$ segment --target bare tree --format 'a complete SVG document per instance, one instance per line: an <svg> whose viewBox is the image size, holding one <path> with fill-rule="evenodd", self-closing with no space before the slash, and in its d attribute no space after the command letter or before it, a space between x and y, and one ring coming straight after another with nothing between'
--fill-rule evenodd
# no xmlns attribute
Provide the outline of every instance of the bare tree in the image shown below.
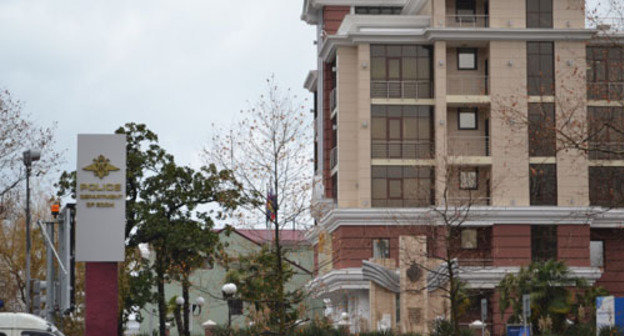
<svg viewBox="0 0 624 336"><path fill-rule="evenodd" d="M0 199L12 190L25 179L25 170L22 161L22 153L26 150L31 148L41 151L41 159L33 164L33 175L45 174L59 162L60 156L54 149L54 127L42 127L33 122L28 115L23 112L21 102L14 99L7 90L0 92Z"/></svg>
<svg viewBox="0 0 624 336"><path fill-rule="evenodd" d="M272 246L275 257L274 271L277 275L276 282L277 294L275 305L279 322L277 332L282 336L291 325L286 319L287 313L288 299L285 295L284 266L285 261L284 250L280 240L280 231L290 226L297 228L304 228L310 224L309 203L311 194L312 172L311 158L312 154L311 114L307 112L305 107L290 90L284 91L279 88L275 77L270 77L266 82L266 92L249 108L240 112L240 120L230 128L218 129L212 140L212 144L203 151L206 161L215 162L223 168L232 171L236 180L242 184L244 193L252 202L240 215L242 221L255 227L264 223L274 231L274 240ZM272 204L274 211L268 210L267 204L270 193L277 204Z"/></svg>

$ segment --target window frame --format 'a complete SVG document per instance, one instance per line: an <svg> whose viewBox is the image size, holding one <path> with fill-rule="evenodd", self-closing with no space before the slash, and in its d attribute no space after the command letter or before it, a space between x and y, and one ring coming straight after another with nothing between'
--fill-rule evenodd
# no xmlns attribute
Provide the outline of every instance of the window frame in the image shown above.
<svg viewBox="0 0 624 336"><path fill-rule="evenodd" d="M460 235L460 245L461 249L466 250L477 250L479 247L479 231L475 228L465 228L461 230ZM474 245L468 245L464 238L469 238L464 236L468 233L470 232L475 235L474 236L474 241ZM470 237L471 240L473 237Z"/></svg>
<svg viewBox="0 0 624 336"><path fill-rule="evenodd" d="M477 7L476 0L455 0L455 12L457 16L462 15L467 15L465 14L460 14L459 10L472 10L472 15L476 15ZM471 8L461 8L460 3L464 4L468 4L472 5ZM469 15L471 14L466 14Z"/></svg>
<svg viewBox="0 0 624 336"><path fill-rule="evenodd" d="M462 71L471 71L478 70L478 48L457 48L457 70ZM472 54L474 64L473 67L462 67L461 64L461 54Z"/></svg>
<svg viewBox="0 0 624 336"><path fill-rule="evenodd" d="M595 267L603 268L604 270L606 263L606 256L605 241L601 239L594 239L590 240L590 266ZM592 254L592 248L591 244L594 243L600 243L601 245L601 264L599 265L594 265L592 261L593 261Z"/></svg>
<svg viewBox="0 0 624 336"><path fill-rule="evenodd" d="M373 239L372 240L372 258L375 259L390 259L390 239L388 238L375 238ZM377 243L383 241L385 241L385 248L383 251L377 248L379 246ZM385 251L387 253L382 253L382 255L381 256L377 256L376 257L375 252L379 250L380 253Z"/></svg>
<svg viewBox="0 0 624 336"><path fill-rule="evenodd" d="M555 61L554 42L550 41L526 41L527 57L527 94L530 96L555 96ZM542 61L547 56L548 56L551 68L549 69L550 77L544 77L545 67ZM532 62L531 58L537 58L538 69L534 69L530 66ZM550 54L542 52L543 46L549 45ZM534 80L539 84L537 88L531 87ZM532 52L532 50L537 50L537 52Z"/></svg>
<svg viewBox="0 0 624 336"><path fill-rule="evenodd" d="M526 24L527 28L554 28L554 0L540 0L538 6L537 10L530 8L529 4L532 0L526 0L525 4ZM550 12L542 10L541 5L541 1L550 1ZM531 16L536 14L537 18L537 26L530 24ZM544 19L548 14L549 24L544 24Z"/></svg>
<svg viewBox="0 0 624 336"><path fill-rule="evenodd" d="M558 206L557 164L529 164L529 178L530 206ZM538 176L539 172L545 172L540 176ZM552 176L547 175L546 173L552 173ZM534 175L533 170L537 170Z"/></svg>
<svg viewBox="0 0 624 336"><path fill-rule="evenodd" d="M479 188L479 169L478 167L474 167L472 168L464 168L460 169L458 176L459 178L459 189L462 190L478 190ZM473 187L469 186L464 186L464 180L462 177L464 173L474 173L475 177L474 178L474 185Z"/></svg>
<svg viewBox="0 0 624 336"><path fill-rule="evenodd" d="M558 260L558 229L556 225L531 225L531 260L535 261Z"/></svg>
<svg viewBox="0 0 624 336"><path fill-rule="evenodd" d="M457 126L458 130L478 130L479 121L478 114L478 108L458 108L457 117ZM461 115L464 114L473 114L474 116L474 126L462 126L462 120Z"/></svg>

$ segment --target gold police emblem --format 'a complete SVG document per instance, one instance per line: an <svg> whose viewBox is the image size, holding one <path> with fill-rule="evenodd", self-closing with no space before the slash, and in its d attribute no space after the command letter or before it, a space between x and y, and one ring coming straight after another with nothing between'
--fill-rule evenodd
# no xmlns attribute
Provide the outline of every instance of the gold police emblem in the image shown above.
<svg viewBox="0 0 624 336"><path fill-rule="evenodd" d="M95 176L96 176L102 179L106 176L108 176L111 171L116 171L120 170L119 168L114 166L110 164L110 160L102 155L99 155L97 158L93 159L93 163L83 168L83 170L93 172Z"/></svg>

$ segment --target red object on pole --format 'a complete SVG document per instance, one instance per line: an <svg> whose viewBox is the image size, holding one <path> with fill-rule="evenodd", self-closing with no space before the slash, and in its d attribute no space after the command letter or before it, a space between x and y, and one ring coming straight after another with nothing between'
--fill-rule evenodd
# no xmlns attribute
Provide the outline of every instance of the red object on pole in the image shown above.
<svg viewBox="0 0 624 336"><path fill-rule="evenodd" d="M106 336L117 335L118 293L118 268L117 263L111 262L86 262L85 297L86 312L85 323L85 336Z"/></svg>

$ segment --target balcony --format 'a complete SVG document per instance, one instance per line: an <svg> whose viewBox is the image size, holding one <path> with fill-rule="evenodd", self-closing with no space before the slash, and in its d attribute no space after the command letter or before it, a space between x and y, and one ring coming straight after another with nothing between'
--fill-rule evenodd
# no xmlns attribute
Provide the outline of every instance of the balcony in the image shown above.
<svg viewBox="0 0 624 336"><path fill-rule="evenodd" d="M433 97L433 85L432 81L425 80L413 81L405 80L407 81L371 81L371 98L382 98L384 99L397 98L427 99Z"/></svg>
<svg viewBox="0 0 624 336"><path fill-rule="evenodd" d="M588 82L587 85L588 92L587 94L589 100L624 100L624 82Z"/></svg>
<svg viewBox="0 0 624 336"><path fill-rule="evenodd" d="M429 159L433 157L434 146L433 142L429 140L417 140L411 141L407 140L387 141L383 141L373 140L371 151L372 158L377 159Z"/></svg>
<svg viewBox="0 0 624 336"><path fill-rule="evenodd" d="M612 141L610 142L603 141L599 142L589 142L589 160L624 160L624 141Z"/></svg>
<svg viewBox="0 0 624 336"><path fill-rule="evenodd" d="M462 28L485 28L489 27L489 15L447 15L445 27Z"/></svg>
<svg viewBox="0 0 624 336"><path fill-rule="evenodd" d="M330 113L333 113L337 106L337 88L335 88L331 90L330 95Z"/></svg>
<svg viewBox="0 0 624 336"><path fill-rule="evenodd" d="M489 136L481 135L456 135L448 137L448 145L447 152L449 156L490 156L490 151Z"/></svg>
<svg viewBox="0 0 624 336"><path fill-rule="evenodd" d="M478 96L489 95L489 80L488 76L482 75L449 75L447 78L447 95L474 96Z"/></svg>
<svg viewBox="0 0 624 336"><path fill-rule="evenodd" d="M333 170L336 166L338 162L337 159L337 147L335 147L331 149L330 154L330 170Z"/></svg>

